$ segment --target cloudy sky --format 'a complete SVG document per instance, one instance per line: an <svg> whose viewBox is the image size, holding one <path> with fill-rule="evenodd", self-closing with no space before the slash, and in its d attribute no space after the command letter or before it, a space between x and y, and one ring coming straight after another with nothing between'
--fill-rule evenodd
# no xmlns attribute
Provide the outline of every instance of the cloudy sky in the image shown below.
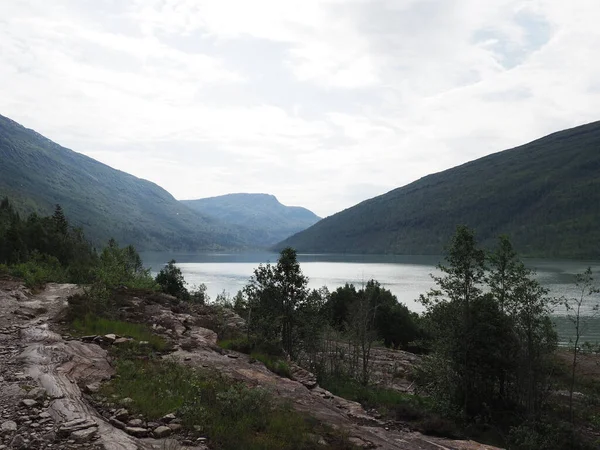
<svg viewBox="0 0 600 450"><path fill-rule="evenodd" d="M180 200L238 192L269 192L286 204L307 206L323 217L423 176L558 130L600 119L600 0L44 0L0 0L0 112L62 144L112 166L160 184Z"/></svg>

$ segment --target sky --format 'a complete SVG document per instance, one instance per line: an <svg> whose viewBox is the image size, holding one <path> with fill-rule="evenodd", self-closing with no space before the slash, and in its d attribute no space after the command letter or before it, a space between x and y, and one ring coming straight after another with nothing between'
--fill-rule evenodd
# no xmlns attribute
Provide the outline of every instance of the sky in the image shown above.
<svg viewBox="0 0 600 450"><path fill-rule="evenodd" d="M577 125L600 120L600 0L51 0L0 0L0 112L60 144L117 168L161 185L178 199L200 198L236 192L274 193L283 204L304 206L324 217L432 173Z"/></svg>

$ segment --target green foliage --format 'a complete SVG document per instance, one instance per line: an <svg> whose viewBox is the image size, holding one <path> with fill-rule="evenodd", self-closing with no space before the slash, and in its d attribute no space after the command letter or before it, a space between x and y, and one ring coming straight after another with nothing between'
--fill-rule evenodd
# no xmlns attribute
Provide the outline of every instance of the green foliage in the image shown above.
<svg viewBox="0 0 600 450"><path fill-rule="evenodd" d="M492 248L499 234L508 235L520 253L526 256L600 258L600 179L597 175L600 169L600 121L590 124L553 134L523 146L491 155L442 172L424 177L412 183L361 203L322 220L310 228L295 235L278 244L276 248L291 246L303 253L360 253L409 255L442 253L443 245L451 239L457 225L464 223L475 230L483 246Z"/></svg>
<svg viewBox="0 0 600 450"><path fill-rule="evenodd" d="M98 265L95 272L96 278L96 282L106 288L113 288L123 286L130 288L149 289L156 289L157 285L150 275L150 270L143 267L141 259L135 248L131 245L121 248L113 238L103 250L100 256Z"/></svg>
<svg viewBox="0 0 600 450"><path fill-rule="evenodd" d="M188 283L186 283L181 271L176 265L176 260L170 260L167 265L160 270L155 279L156 282L160 287L163 292L176 297L182 300L190 300L190 294L185 286Z"/></svg>
<svg viewBox="0 0 600 450"><path fill-rule="evenodd" d="M307 283L308 279L302 273L294 250L290 248L282 250L276 266L269 264L259 266L244 289L247 300L247 307L249 311L247 325L250 333L254 334L264 341L272 341L279 340L283 350L294 358L298 349L298 340L297 336L298 328L298 308L306 302L308 295Z"/></svg>
<svg viewBox="0 0 600 450"><path fill-rule="evenodd" d="M265 364L266 368L272 372L286 378L291 378L291 371L288 363L281 359L266 354L255 352L250 353L250 357Z"/></svg>
<svg viewBox="0 0 600 450"><path fill-rule="evenodd" d="M348 284L333 291L323 306L322 310L330 325L338 331L347 332L351 328L351 319L361 298L367 299L368 306L376 334L376 338L383 341L386 347L407 348L411 342L423 337L423 332L419 324L418 314L410 312L406 306L398 302L397 298L387 289L381 286L377 280L369 280L365 286L357 291L354 285Z"/></svg>
<svg viewBox="0 0 600 450"><path fill-rule="evenodd" d="M38 286L49 281L89 282L92 278L92 269L96 263L96 255L80 230L71 227L65 217L61 207L57 204L54 215L49 217L40 217L34 214L23 220L6 197L0 203L0 263L12 266L10 270L14 276L22 278L28 286Z"/></svg>
<svg viewBox="0 0 600 450"><path fill-rule="evenodd" d="M490 271L486 273L484 252L478 248L473 231L461 225L457 231L448 249L446 260L448 264L439 266L445 276L433 277L439 287L420 297L426 308L425 323L432 338L433 353L420 367L416 379L422 390L429 393L448 414L457 413L465 419L491 420L497 410L523 410L529 418L539 417L547 391L550 357L556 346L556 335L550 322L551 302L546 296L546 292L517 258L507 238L501 238L498 249L489 257ZM483 292L484 282L488 282L488 294Z"/></svg>
<svg viewBox="0 0 600 450"><path fill-rule="evenodd" d="M255 338L240 337L233 339L227 339L221 340L217 343L221 348L241 352L249 355L253 353L268 355L271 359L281 359L284 355L279 342L277 341L267 341Z"/></svg>
<svg viewBox="0 0 600 450"><path fill-rule="evenodd" d="M44 255L35 252L30 255L30 259L26 262L20 263L10 267L9 272L12 276L22 279L27 287L34 288L39 287L49 282L64 282L68 280L67 270L61 266L57 258L52 256Z"/></svg>
<svg viewBox="0 0 600 450"><path fill-rule="evenodd" d="M149 347L154 350L159 352L165 350L167 345L164 339L156 335L145 325L108 319L87 314L83 319L75 319L71 325L71 329L76 336L115 334L124 337L133 338L139 346L139 342L147 342Z"/></svg>
<svg viewBox="0 0 600 450"><path fill-rule="evenodd" d="M102 394L133 398L129 409L150 419L157 419L166 414L174 412L182 419L184 426L191 429L198 425L214 447L224 450L236 450L241 448L249 450L306 450L315 448L313 432L335 436L337 442L329 448L335 449L353 449L351 445L329 430L285 406L277 403L265 390L251 389L222 377L215 373L197 371L173 362L135 359L131 360L120 360L117 365L117 376L105 388Z"/></svg>

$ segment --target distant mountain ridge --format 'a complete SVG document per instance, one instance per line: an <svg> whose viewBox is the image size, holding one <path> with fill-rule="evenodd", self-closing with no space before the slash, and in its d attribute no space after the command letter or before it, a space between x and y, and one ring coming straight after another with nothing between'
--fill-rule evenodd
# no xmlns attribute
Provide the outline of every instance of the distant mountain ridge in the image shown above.
<svg viewBox="0 0 600 450"><path fill-rule="evenodd" d="M61 204L68 218L73 225L82 227L90 240L97 245L102 245L112 236L122 244L134 244L140 250L180 250L191 251L242 248L249 245L247 240L251 232L239 227L228 226L219 221L192 210L179 202L165 190L153 183L114 169L93 159L65 148L5 117L0 115L0 197L8 196L22 212L50 213L56 203Z"/></svg>
<svg viewBox="0 0 600 450"><path fill-rule="evenodd" d="M522 146L500 152L424 178L371 199L329 217L278 244L275 249L291 246L301 252L346 253L440 254L459 223L475 228L481 242L489 247L501 233L509 235L517 249L524 255L546 257L575 257L600 259L600 131L600 121L555 133Z"/></svg>
<svg viewBox="0 0 600 450"><path fill-rule="evenodd" d="M254 231L254 237L256 245L270 246L318 222L320 218L308 209L302 207L286 206L280 203L275 196L268 194L242 193L234 193L225 195L194 200L181 200L183 204L205 215L228 224L245 227Z"/></svg>

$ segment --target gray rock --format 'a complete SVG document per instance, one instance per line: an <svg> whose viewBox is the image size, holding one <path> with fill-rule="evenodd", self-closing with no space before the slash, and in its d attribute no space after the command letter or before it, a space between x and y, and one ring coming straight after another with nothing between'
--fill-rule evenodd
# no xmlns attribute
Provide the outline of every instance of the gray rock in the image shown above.
<svg viewBox="0 0 600 450"><path fill-rule="evenodd" d="M92 440L96 437L97 433L97 429L95 428L89 428L85 429L76 431L71 434L72 439L80 443L88 442Z"/></svg>
<svg viewBox="0 0 600 450"><path fill-rule="evenodd" d="M113 417L109 419L110 424L114 426L116 428L123 430L125 430L126 426L127 425L114 417Z"/></svg>
<svg viewBox="0 0 600 450"><path fill-rule="evenodd" d="M0 426L0 435L4 435L13 433L17 431L17 423L11 420L3 422Z"/></svg>
<svg viewBox="0 0 600 450"><path fill-rule="evenodd" d="M104 334L104 339L109 343L114 343L115 340L116 342L117 336L114 334L106 334L105 336Z"/></svg>
<svg viewBox="0 0 600 450"><path fill-rule="evenodd" d="M167 425L173 432L177 432L181 430L182 429L182 425L177 423L171 423Z"/></svg>
<svg viewBox="0 0 600 450"><path fill-rule="evenodd" d="M129 415L129 413L127 409L121 408L114 413L114 417L119 420L122 421L124 421L128 419Z"/></svg>
<svg viewBox="0 0 600 450"><path fill-rule="evenodd" d="M127 398L123 398L120 403L124 405L127 405L133 403L133 399L126 397Z"/></svg>
<svg viewBox="0 0 600 450"><path fill-rule="evenodd" d="M124 431L129 434L135 437L140 438L144 438L148 436L149 432L147 429L140 427L126 427Z"/></svg>
<svg viewBox="0 0 600 450"><path fill-rule="evenodd" d="M38 404L39 403L35 400L31 399L24 399L23 401L22 399L22 404L26 406L27 407L32 407Z"/></svg>
<svg viewBox="0 0 600 450"><path fill-rule="evenodd" d="M96 393L100 390L100 383L96 382L95 382L93 383L92 383L85 385L84 389L85 391L86 392L91 394Z"/></svg>
<svg viewBox="0 0 600 450"><path fill-rule="evenodd" d="M175 414L171 413L162 417L161 421L168 423L176 419L176 418Z"/></svg>
<svg viewBox="0 0 600 450"><path fill-rule="evenodd" d="M28 392L27 396L29 399L42 400L43 400L46 395L46 390L38 387L33 389Z"/></svg>
<svg viewBox="0 0 600 450"><path fill-rule="evenodd" d="M141 427L143 424L143 420L139 419L133 419L127 422L127 424L128 426L133 427Z"/></svg>
<svg viewBox="0 0 600 450"><path fill-rule="evenodd" d="M162 438L168 437L172 432L171 428L164 426L160 426L153 430L154 437L159 439Z"/></svg>

